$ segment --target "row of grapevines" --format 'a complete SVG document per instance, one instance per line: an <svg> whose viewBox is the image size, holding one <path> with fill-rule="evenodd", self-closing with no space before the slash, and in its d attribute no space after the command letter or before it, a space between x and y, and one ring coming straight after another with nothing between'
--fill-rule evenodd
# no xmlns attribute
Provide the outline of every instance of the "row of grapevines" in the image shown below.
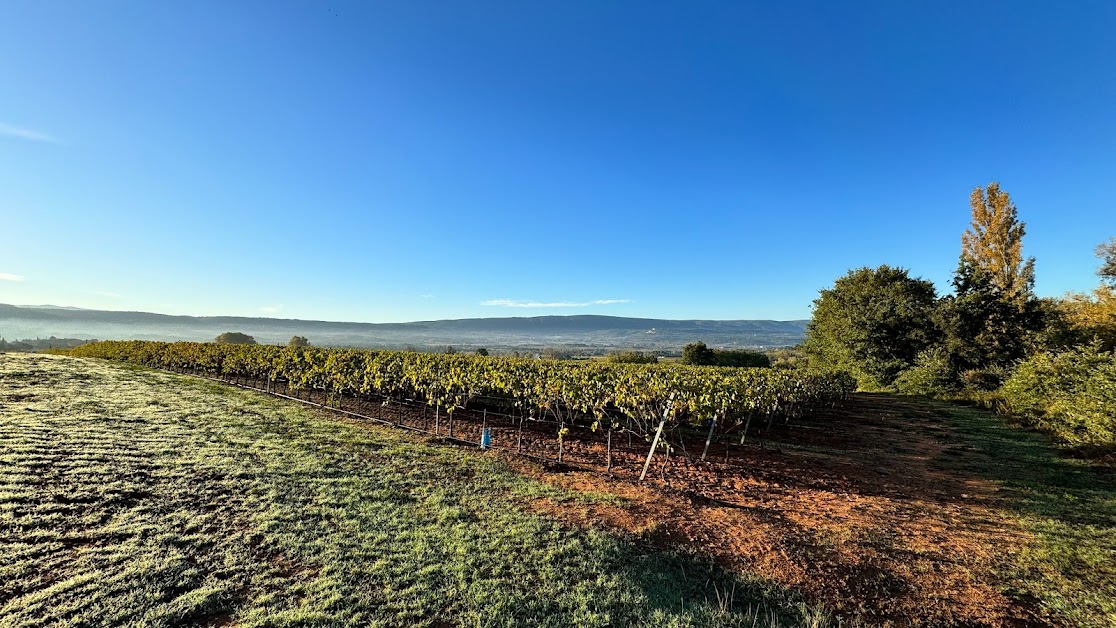
<svg viewBox="0 0 1116 628"><path fill-rule="evenodd" d="M839 402L855 389L855 381L846 374L811 374L794 370L578 362L390 351L216 344L183 342L103 341L72 349L71 355L109 359L156 367L199 370L226 377L245 377L286 382L292 389L310 389L349 395L376 395L424 400L452 411L483 397L503 399L520 409L552 414L562 420L613 421L620 416L646 434L664 413L673 420L699 424L716 417L721 431L729 431L754 418L790 417Z"/></svg>

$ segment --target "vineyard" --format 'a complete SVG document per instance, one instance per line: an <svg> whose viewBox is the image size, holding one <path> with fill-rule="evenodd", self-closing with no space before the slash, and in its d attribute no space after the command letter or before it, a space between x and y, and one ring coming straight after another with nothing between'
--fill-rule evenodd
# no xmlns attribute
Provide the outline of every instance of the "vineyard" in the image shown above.
<svg viewBox="0 0 1116 628"><path fill-rule="evenodd" d="M651 460L648 453L665 452L664 469L671 456L731 464L733 444L739 446L758 431L807 417L841 402L855 389L854 381L845 374L809 374L792 370L587 363L405 352L218 344L110 341L85 345L69 352L75 356L100 358L209 377L451 439L470 442L564 463L631 469Z"/></svg>

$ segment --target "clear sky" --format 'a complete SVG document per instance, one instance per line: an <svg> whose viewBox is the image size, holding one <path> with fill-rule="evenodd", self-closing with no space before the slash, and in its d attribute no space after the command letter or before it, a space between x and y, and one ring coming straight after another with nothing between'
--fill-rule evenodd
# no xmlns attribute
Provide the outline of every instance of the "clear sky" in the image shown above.
<svg viewBox="0 0 1116 628"><path fill-rule="evenodd" d="M1116 230L1116 2L700 2L603 1L192 2L6 0L0 14L0 302L191 314L232 314L378 322L483 316L590 313L671 318L806 318L817 292L854 266L900 265L948 290L973 187L999 180L1028 224L1025 252L1037 258L1037 292L1048 296L1095 286L1093 248Z"/></svg>

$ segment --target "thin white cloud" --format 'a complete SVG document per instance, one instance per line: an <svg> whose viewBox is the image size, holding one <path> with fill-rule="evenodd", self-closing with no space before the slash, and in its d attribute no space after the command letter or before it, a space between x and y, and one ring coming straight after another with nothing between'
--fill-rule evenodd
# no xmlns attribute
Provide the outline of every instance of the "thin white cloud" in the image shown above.
<svg viewBox="0 0 1116 628"><path fill-rule="evenodd" d="M58 144L62 143L59 139L44 133L31 129L3 123L0 123L0 135L26 140Z"/></svg>
<svg viewBox="0 0 1116 628"><path fill-rule="evenodd" d="M481 305L490 306L516 308L574 308L587 307L597 305L606 305L626 303L632 302L630 299L603 299L584 302L550 302L524 301L509 299L495 299L482 302Z"/></svg>
<svg viewBox="0 0 1116 628"><path fill-rule="evenodd" d="M435 298L435 295L431 294L420 294L419 297L424 299L428 299Z"/></svg>
<svg viewBox="0 0 1116 628"><path fill-rule="evenodd" d="M95 291L95 294L102 296L113 298L120 298L122 294L106 291Z"/></svg>
<svg viewBox="0 0 1116 628"><path fill-rule="evenodd" d="M271 305L267 306L263 306L259 308L259 312L266 314L275 314L281 311L283 305Z"/></svg>
<svg viewBox="0 0 1116 628"><path fill-rule="evenodd" d="M0 281L22 282L26 279L23 276L10 273L6 273L0 272Z"/></svg>

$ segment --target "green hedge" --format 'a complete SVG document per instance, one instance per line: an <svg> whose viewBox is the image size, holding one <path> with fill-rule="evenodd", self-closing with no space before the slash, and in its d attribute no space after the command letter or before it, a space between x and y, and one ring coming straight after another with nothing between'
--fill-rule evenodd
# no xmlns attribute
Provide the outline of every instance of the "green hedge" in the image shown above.
<svg viewBox="0 0 1116 628"><path fill-rule="evenodd" d="M1050 431L1067 443L1078 446L1093 446L1109 449L1116 446L1116 352L1101 351L1097 345L1057 353L1044 353L1035 355L1021 363L1000 390L1008 412L1027 417L1040 427Z"/></svg>

